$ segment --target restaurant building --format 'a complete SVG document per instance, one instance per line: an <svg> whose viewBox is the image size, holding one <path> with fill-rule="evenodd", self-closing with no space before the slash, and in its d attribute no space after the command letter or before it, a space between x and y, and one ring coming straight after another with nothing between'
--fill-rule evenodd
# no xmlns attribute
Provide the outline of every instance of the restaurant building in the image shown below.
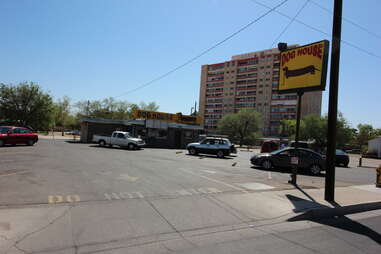
<svg viewBox="0 0 381 254"><path fill-rule="evenodd" d="M125 131L136 137L140 137L146 142L147 147L168 148L185 148L187 144L198 140L199 135L204 133L204 128L199 124L202 122L200 118L196 116L181 115L181 113L173 114L149 111L137 110L134 115L135 120L115 120L107 119L85 118L80 120L81 126L81 141L87 143L91 143L94 135L102 135L109 136L114 131Z"/></svg>

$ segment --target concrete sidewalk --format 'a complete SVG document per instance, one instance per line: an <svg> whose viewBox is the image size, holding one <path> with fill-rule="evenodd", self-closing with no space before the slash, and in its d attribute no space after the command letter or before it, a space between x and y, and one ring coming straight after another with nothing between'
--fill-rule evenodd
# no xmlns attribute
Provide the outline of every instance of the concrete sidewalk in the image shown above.
<svg viewBox="0 0 381 254"><path fill-rule="evenodd" d="M352 207L357 204L356 209L344 211L345 215L370 210L381 209L381 190L371 185L349 187L336 188L336 203L332 204L324 201L324 189L319 189L276 191L207 195L172 198L163 198L103 201L91 201L67 204L6 207L0 208L0 249L1 253L43 252L50 253L84 253L121 248L125 250L118 253L126 253L126 248L154 243L166 242L174 248L182 250L197 246L236 239L243 236L248 237L255 237L266 234L261 228L265 227L270 232L279 227L289 230L310 228L311 224L304 221L317 221L323 213L323 218L335 216L337 211ZM381 215L381 210L376 210L368 216ZM154 247L151 253L158 253Z"/></svg>

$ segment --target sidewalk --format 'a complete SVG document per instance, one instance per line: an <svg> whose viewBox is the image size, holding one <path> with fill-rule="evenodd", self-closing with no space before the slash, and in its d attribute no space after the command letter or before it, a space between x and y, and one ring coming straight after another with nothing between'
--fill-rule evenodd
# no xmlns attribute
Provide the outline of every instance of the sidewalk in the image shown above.
<svg viewBox="0 0 381 254"><path fill-rule="evenodd" d="M41 205L0 209L0 251L10 250L14 253L30 252L63 253L90 253L94 252L111 253L129 253L128 250L135 248L144 253L166 253L168 249L159 252L156 250L167 247L178 251L189 250L199 251L199 247L211 247L215 248L216 244L232 244L238 241L261 242L262 237L270 238L264 247L269 248L281 243L279 238L274 238L275 234L285 233L293 231L308 232L314 227L322 226L320 220L338 215L344 215L349 218L356 218L381 216L381 190L372 185L336 188L336 203L324 202L324 189L318 189L256 192L252 193L242 193L189 196L174 198L152 198L108 201L104 200L55 205ZM353 247L345 242L340 242L340 247L350 251ZM296 245L289 242L284 247ZM307 253L305 248L297 253ZM118 252L106 252L106 250L115 250ZM270 253L278 253L275 248ZM228 249L222 253L230 253Z"/></svg>

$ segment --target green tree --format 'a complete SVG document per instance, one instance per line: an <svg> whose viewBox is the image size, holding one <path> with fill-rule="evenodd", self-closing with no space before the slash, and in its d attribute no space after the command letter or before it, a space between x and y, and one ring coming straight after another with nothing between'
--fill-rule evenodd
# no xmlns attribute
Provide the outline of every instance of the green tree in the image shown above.
<svg viewBox="0 0 381 254"><path fill-rule="evenodd" d="M139 107L138 105L139 109L144 110L154 111L158 111L159 107L156 103L157 102L151 102L147 103L143 102L140 102Z"/></svg>
<svg viewBox="0 0 381 254"><path fill-rule="evenodd" d="M300 136L300 140L307 140L314 141L311 147L315 150L325 150L327 145L328 118L328 116L307 115L301 120L299 138ZM342 113L339 112L336 126L337 130L336 139L336 144L338 148L340 148L354 140L354 132L348 122L344 117ZM282 122L285 127L284 128L288 130L288 136L291 140L295 138L296 120L286 120Z"/></svg>
<svg viewBox="0 0 381 254"><path fill-rule="evenodd" d="M156 111L160 107L154 102L150 102L147 104L142 101L139 105L125 101L117 101L112 98L107 98L102 100L86 101L80 101L75 104L75 108L77 109L77 119L84 118L84 117L97 118L111 119L118 120L118 119L122 120L133 119L133 113L136 109L140 109Z"/></svg>
<svg viewBox="0 0 381 254"><path fill-rule="evenodd" d="M34 129L42 130L46 130L51 126L52 126L54 114L54 107L52 98L48 93L44 93L38 84L31 82L22 82L17 85L5 84L0 84L0 116L4 119L2 119L10 124L28 126Z"/></svg>
<svg viewBox="0 0 381 254"><path fill-rule="evenodd" d="M226 115L218 121L218 130L220 134L228 135L230 139L238 141L241 147L245 143L250 144L254 143L255 139L258 138L261 127L261 115L253 109L241 109L238 113L232 114L228 114Z"/></svg>
<svg viewBox="0 0 381 254"><path fill-rule="evenodd" d="M377 134L378 131L374 129L372 125L368 124L359 124L357 125L358 133L356 139L361 148L366 145L369 140L374 138L378 135Z"/></svg>
<svg viewBox="0 0 381 254"><path fill-rule="evenodd" d="M65 127L67 126L66 124L71 113L70 112L70 98L66 96L65 96L61 99L60 99L55 103L54 104L54 120L55 126Z"/></svg>

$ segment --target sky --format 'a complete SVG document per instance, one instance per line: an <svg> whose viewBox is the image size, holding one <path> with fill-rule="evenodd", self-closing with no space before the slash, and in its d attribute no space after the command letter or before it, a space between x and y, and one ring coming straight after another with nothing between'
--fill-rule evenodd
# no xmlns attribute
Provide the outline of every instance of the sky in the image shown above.
<svg viewBox="0 0 381 254"><path fill-rule="evenodd" d="M154 83L130 93L126 93L160 76L187 61L257 18L269 10L249 0L54 0L0 0L0 83L16 84L23 81L34 81L56 99L69 95L73 103L83 100L97 100L112 97L134 103L154 101L160 106L160 111L189 113L199 95L201 65L227 61L231 56L270 48L289 21L274 11L237 35L191 63ZM339 98L339 109L354 127L359 123L368 123L381 128L380 104L381 94L380 84L381 58L375 57L342 43L341 56ZM343 20L342 39L381 57L381 35L379 14L381 0L344 0L343 16L377 34L372 35ZM329 34L332 29L332 14L316 6L314 1L332 11L334 0L311 0L299 15L298 19ZM319 33L294 21L278 41L301 45L325 39L331 40L330 36ZM289 0L277 10L293 17L307 0ZM322 114L328 112L328 85L323 95ZM276 6L281 0L257 0L269 6Z"/></svg>

